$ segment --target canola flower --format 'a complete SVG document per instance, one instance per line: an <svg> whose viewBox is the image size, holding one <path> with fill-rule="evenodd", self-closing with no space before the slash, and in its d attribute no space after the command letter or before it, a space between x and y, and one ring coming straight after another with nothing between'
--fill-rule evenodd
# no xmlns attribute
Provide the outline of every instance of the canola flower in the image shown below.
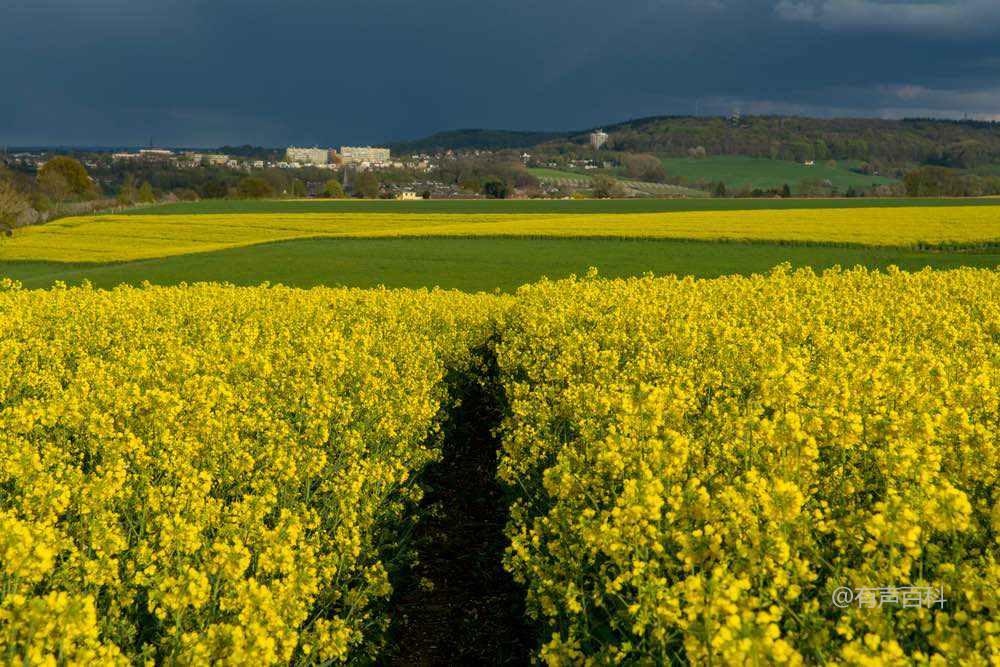
<svg viewBox="0 0 1000 667"><path fill-rule="evenodd" d="M955 206L939 207L761 210L612 214L386 214L344 213L266 214L118 215L83 216L58 220L48 224L24 229L0 246L0 261L106 262L145 259L216 250L284 240L317 237L383 238L388 237L474 237L479 236L656 238L846 244L876 246L971 246L1000 243L1000 217L997 206Z"/></svg>
<svg viewBox="0 0 1000 667"><path fill-rule="evenodd" d="M447 397L445 373L471 363L469 351L485 338L491 301L458 293L226 287L215 285L99 291L86 288L30 292L0 283L0 664L316 664L359 659L374 652L387 621L383 603L390 590L386 571L400 555L399 533L420 493L413 479L439 455L435 432Z"/></svg>
<svg viewBox="0 0 1000 667"><path fill-rule="evenodd" d="M377 655L388 620L389 571L405 560L401 527L413 520L421 469L439 456L439 422L450 404L449 375L472 373L499 384L507 402L499 475L513 491L506 566L527 589L529 611L546 631L539 656L546 664L971 664L1000 664L1000 272L966 269L944 272L792 271L783 266L769 275L700 281L688 278L544 281L503 298L449 292L196 286L26 291L0 281L0 664L321 664L368 661ZM836 587L942 587L949 601L944 608L838 608L830 600ZM486 345L497 355L498 381L475 353Z"/></svg>
<svg viewBox="0 0 1000 667"><path fill-rule="evenodd" d="M767 276L699 281L690 279L570 280L525 286L502 318L498 360L509 407L499 474L517 495L511 513L507 567L528 590L529 610L547 628L541 656L548 665L624 663L905 665L1000 664L1000 272L967 269L945 272L792 271L783 266ZM945 608L837 608L830 599L836 587L909 586L944 588Z"/></svg>

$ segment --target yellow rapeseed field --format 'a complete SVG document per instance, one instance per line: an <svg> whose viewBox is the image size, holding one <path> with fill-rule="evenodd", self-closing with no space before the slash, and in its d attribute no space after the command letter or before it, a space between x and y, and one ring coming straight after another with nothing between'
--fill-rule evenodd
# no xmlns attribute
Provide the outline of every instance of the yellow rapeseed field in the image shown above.
<svg viewBox="0 0 1000 667"><path fill-rule="evenodd" d="M70 218L22 230L0 246L0 260L30 260L68 262L107 262L154 258L298 238L324 237L491 236L680 238L833 243L891 246L1000 243L1000 214L991 206L726 211L651 213L617 215L587 214L338 214L104 215Z"/></svg>
<svg viewBox="0 0 1000 667"><path fill-rule="evenodd" d="M1000 660L1000 271L966 269L942 272L793 271L781 266L769 275L711 280L652 278L607 281L592 276L525 286L514 297L473 296L456 292L196 286L28 291L0 281L0 664L323 664L374 660L389 619L390 570L406 561L400 539L415 516L421 471L441 455L442 421L456 398L453 381L478 379L505 404L498 475L512 493L505 564L526 590L529 611L543 633L539 658L547 664L998 664ZM931 606L837 604L835 590L890 587L940 589L947 602Z"/></svg>
<svg viewBox="0 0 1000 667"><path fill-rule="evenodd" d="M379 603L390 592L385 561L394 557L399 526L420 493L413 481L423 466L438 455L434 434L445 392L444 371L463 366L469 350L485 337L486 300L446 293L218 287L24 291L0 286L0 664L207 664L219 661L232 665L315 664L359 658L371 650L387 620Z"/></svg>
<svg viewBox="0 0 1000 667"><path fill-rule="evenodd" d="M518 494L509 528L508 566L529 591L529 608L548 628L542 655L548 664L668 664L679 660L701 665L838 664L1000 664L1000 273L980 270L886 274L859 270L818 275L782 269L767 277L735 277L703 282L688 279L572 280L524 287L505 320L498 356L509 408L500 474ZM947 602L929 607L833 603L836 588L940 588Z"/></svg>

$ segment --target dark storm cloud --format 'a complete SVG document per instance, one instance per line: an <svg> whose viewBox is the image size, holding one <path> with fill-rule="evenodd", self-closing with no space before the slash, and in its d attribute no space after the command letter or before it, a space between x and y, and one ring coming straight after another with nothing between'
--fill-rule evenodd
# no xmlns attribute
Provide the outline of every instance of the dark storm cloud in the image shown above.
<svg viewBox="0 0 1000 667"><path fill-rule="evenodd" d="M990 36L1000 27L1000 4L993 0L901 2L870 0L781 0L776 7L776 13L787 20L814 23L830 28L874 32L902 32L928 35L933 37L975 35Z"/></svg>
<svg viewBox="0 0 1000 667"><path fill-rule="evenodd" d="M1000 112L1000 4L994 0L887 2L872 0L580 0L512 0L501 4L450 0L286 0L277 3L258 0L6 0L0 9L0 143L215 145L234 142L276 145L374 142L460 127L539 129L581 128L637 116L673 113L724 113L736 108L752 113L799 113L821 115L972 115L993 117Z"/></svg>

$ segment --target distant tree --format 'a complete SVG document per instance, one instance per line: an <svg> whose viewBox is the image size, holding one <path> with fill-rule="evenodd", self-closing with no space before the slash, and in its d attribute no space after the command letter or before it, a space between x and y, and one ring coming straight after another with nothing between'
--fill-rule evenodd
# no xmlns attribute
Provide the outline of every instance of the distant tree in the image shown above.
<svg viewBox="0 0 1000 667"><path fill-rule="evenodd" d="M828 160L831 156L829 148L825 141L821 139L817 139L815 142L814 149L815 159L821 161Z"/></svg>
<svg viewBox="0 0 1000 667"><path fill-rule="evenodd" d="M974 140L965 140L948 146L943 152L942 163L948 166L959 168L971 168L990 161L989 148L982 143Z"/></svg>
<svg viewBox="0 0 1000 667"><path fill-rule="evenodd" d="M273 197L275 193L270 183L262 178L253 176L248 176L241 179L236 189L237 196L244 199L257 199Z"/></svg>
<svg viewBox="0 0 1000 667"><path fill-rule="evenodd" d="M296 178L292 180L291 187L291 194L295 197L305 197L307 194L307 190L305 184L301 180Z"/></svg>
<svg viewBox="0 0 1000 667"><path fill-rule="evenodd" d="M338 199L346 197L346 195L342 185L338 179L331 179L326 182L323 192L325 197Z"/></svg>
<svg viewBox="0 0 1000 667"><path fill-rule="evenodd" d="M906 194L905 186L901 184L883 184L875 186L871 192L872 196L881 197L898 197Z"/></svg>
<svg viewBox="0 0 1000 667"><path fill-rule="evenodd" d="M60 173L53 170L47 171L40 171L37 177L39 190L49 199L57 203L65 201L73 194L71 188L65 177Z"/></svg>
<svg viewBox="0 0 1000 667"><path fill-rule="evenodd" d="M138 191L135 185L135 180L133 175L129 172L125 177L122 185L119 190L116 198L119 204L126 206L134 204L138 199Z"/></svg>
<svg viewBox="0 0 1000 667"><path fill-rule="evenodd" d="M482 191L483 185L480 179L472 176L467 176L458 181L459 188L467 192L474 193L478 193Z"/></svg>
<svg viewBox="0 0 1000 667"><path fill-rule="evenodd" d="M10 236L20 217L30 207L27 198L16 189L13 183L5 179L0 179L0 235Z"/></svg>
<svg viewBox="0 0 1000 667"><path fill-rule="evenodd" d="M380 192L380 182L378 177L371 169L357 174L352 187L352 194L356 197L371 199L377 198Z"/></svg>
<svg viewBox="0 0 1000 667"><path fill-rule="evenodd" d="M425 189L421 194L422 199L427 200L431 199L431 192L429 189Z"/></svg>
<svg viewBox="0 0 1000 667"><path fill-rule="evenodd" d="M484 182L482 188L482 193L490 198L497 199L504 199L508 197L510 193L510 189L506 183L501 179L497 178L490 178Z"/></svg>
<svg viewBox="0 0 1000 667"><path fill-rule="evenodd" d="M707 157L707 152L704 146L700 146L693 147L688 150L688 156L693 158L702 159Z"/></svg>
<svg viewBox="0 0 1000 667"><path fill-rule="evenodd" d="M792 159L797 162L805 162L815 160L815 149L814 145L804 140L790 142L787 147L787 152L790 152Z"/></svg>
<svg viewBox="0 0 1000 667"><path fill-rule="evenodd" d="M174 196L181 201L197 201L199 197L198 193L194 190L189 188L178 188L173 191Z"/></svg>
<svg viewBox="0 0 1000 667"><path fill-rule="evenodd" d="M207 199L221 199L227 197L229 189L225 182L213 179L206 182L202 187L200 191L201 197Z"/></svg>
<svg viewBox="0 0 1000 667"><path fill-rule="evenodd" d="M153 189L149 181L144 181L138 192L138 201L142 203L154 203L156 199Z"/></svg>
<svg viewBox="0 0 1000 667"><path fill-rule="evenodd" d="M952 169L934 166L925 166L907 173L904 178L904 184L908 196L914 197L937 196L962 196L966 194L966 185L959 173Z"/></svg>
<svg viewBox="0 0 1000 667"><path fill-rule="evenodd" d="M58 175L62 180L69 195L85 199L95 197L96 189L94 185L82 164L77 160L67 156L57 156L46 162L38 172L39 183L56 180L53 175Z"/></svg>
<svg viewBox="0 0 1000 667"><path fill-rule="evenodd" d="M851 139L847 145L847 149L848 157L863 160L868 160L870 156L870 148L868 143L862 139Z"/></svg>
<svg viewBox="0 0 1000 667"><path fill-rule="evenodd" d="M712 190L715 197L727 197L727 192L725 182L719 180L714 186Z"/></svg>
<svg viewBox="0 0 1000 667"><path fill-rule="evenodd" d="M270 196L274 196L278 194L289 194L293 192L292 179L281 169L267 169L258 173L257 176L267 182L272 192Z"/></svg>
<svg viewBox="0 0 1000 667"><path fill-rule="evenodd" d="M830 183L828 180L812 179L805 179L799 182L798 189L801 194L815 196L830 195Z"/></svg>
<svg viewBox="0 0 1000 667"><path fill-rule="evenodd" d="M661 161L653 155L645 154L627 154L623 160L626 173L628 177L637 180L651 182L664 182L667 178L667 174Z"/></svg>
<svg viewBox="0 0 1000 667"><path fill-rule="evenodd" d="M784 198L790 198L792 195L790 187L786 182L781 189L780 196Z"/></svg>
<svg viewBox="0 0 1000 667"><path fill-rule="evenodd" d="M624 195L624 190L619 182L615 179L606 175L600 174L592 178L591 185L592 196L596 198L602 199L620 197Z"/></svg>
<svg viewBox="0 0 1000 667"><path fill-rule="evenodd" d="M864 162L856 169L861 173L867 175L877 175L880 171L880 166L877 162L873 161L874 162Z"/></svg>

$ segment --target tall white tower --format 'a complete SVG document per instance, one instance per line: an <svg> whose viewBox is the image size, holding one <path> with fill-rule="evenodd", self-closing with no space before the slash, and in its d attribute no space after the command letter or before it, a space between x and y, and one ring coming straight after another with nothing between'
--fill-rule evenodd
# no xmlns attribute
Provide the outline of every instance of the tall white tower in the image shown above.
<svg viewBox="0 0 1000 667"><path fill-rule="evenodd" d="M601 128L590 134L590 143L595 150L599 149L608 141L608 135Z"/></svg>

